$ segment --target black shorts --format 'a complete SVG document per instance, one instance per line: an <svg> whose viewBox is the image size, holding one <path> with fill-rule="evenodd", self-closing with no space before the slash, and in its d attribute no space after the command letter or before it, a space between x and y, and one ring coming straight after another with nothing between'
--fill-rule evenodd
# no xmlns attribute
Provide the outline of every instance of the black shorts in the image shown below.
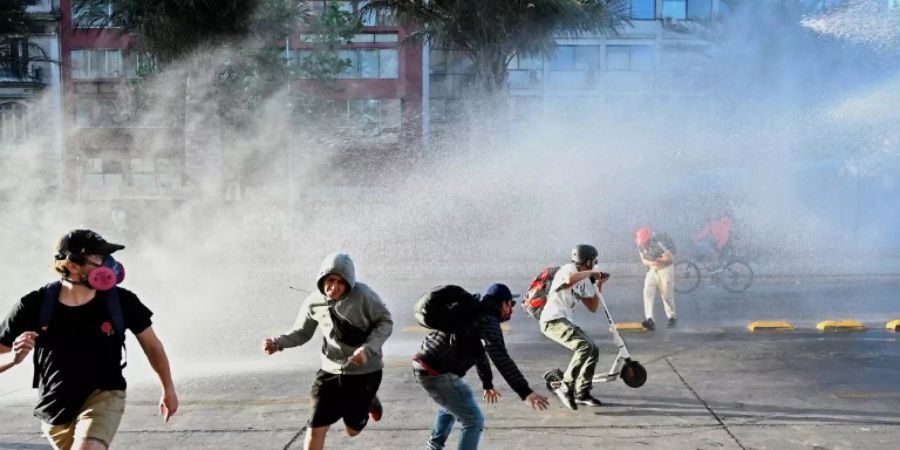
<svg viewBox="0 0 900 450"><path fill-rule="evenodd" d="M312 416L309 421L309 427L321 427L333 424L342 418L346 426L357 431L363 430L369 420L369 405L376 394L382 380L382 370L366 374L354 375L338 375L319 370L311 390L313 405Z"/></svg>

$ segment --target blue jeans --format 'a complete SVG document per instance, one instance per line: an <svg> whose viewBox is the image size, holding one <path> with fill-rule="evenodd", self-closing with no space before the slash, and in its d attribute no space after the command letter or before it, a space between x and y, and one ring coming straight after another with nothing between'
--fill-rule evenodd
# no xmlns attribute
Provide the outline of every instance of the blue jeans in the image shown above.
<svg viewBox="0 0 900 450"><path fill-rule="evenodd" d="M436 376L416 376L419 382L433 400L440 405L429 440L426 445L427 450L442 450L455 422L459 421L462 429L458 446L458 450L472 450L477 449L484 424L484 417L469 386L458 376L454 374L444 374Z"/></svg>

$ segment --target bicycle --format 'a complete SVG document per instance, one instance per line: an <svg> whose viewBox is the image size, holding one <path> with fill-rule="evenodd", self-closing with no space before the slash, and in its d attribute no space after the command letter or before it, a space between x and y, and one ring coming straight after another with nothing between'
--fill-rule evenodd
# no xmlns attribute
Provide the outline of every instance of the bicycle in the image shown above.
<svg viewBox="0 0 900 450"><path fill-rule="evenodd" d="M750 265L731 250L729 246L723 250L720 260L722 264L718 270L713 270L707 267L706 270L711 278L712 284L724 288L727 292L738 293L746 291L751 285L755 275ZM688 258L677 261L674 266L675 278L675 293L690 293L700 285L702 275L701 266L693 259Z"/></svg>

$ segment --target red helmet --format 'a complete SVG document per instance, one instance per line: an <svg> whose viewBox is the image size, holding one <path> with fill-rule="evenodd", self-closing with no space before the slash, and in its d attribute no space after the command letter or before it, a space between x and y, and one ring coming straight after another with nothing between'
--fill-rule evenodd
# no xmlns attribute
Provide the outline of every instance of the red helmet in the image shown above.
<svg viewBox="0 0 900 450"><path fill-rule="evenodd" d="M641 227L643 228L638 229L635 235L635 243L638 245L643 246L647 244L650 238L651 234L650 228L645 227Z"/></svg>

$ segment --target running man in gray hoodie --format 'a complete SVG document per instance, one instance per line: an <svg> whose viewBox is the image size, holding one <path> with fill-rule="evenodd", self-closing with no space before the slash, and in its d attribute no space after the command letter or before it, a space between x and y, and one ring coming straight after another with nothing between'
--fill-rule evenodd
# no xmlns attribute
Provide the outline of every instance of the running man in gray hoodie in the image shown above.
<svg viewBox="0 0 900 450"><path fill-rule="evenodd" d="M332 253L325 258L318 273L316 290L304 300L292 330L280 336L266 338L263 343L265 354L271 354L289 348L303 345L311 339L317 327L321 327L324 343L322 347L321 366L312 387L313 410L305 437L305 449L310 450L323 449L326 434L330 426L343 418L346 432L351 437L360 433L366 425L370 414L376 422L381 416L381 405L376 396L382 377L382 346L392 332L393 322L389 311L376 293L368 285L356 281L354 264L348 254Z"/></svg>

